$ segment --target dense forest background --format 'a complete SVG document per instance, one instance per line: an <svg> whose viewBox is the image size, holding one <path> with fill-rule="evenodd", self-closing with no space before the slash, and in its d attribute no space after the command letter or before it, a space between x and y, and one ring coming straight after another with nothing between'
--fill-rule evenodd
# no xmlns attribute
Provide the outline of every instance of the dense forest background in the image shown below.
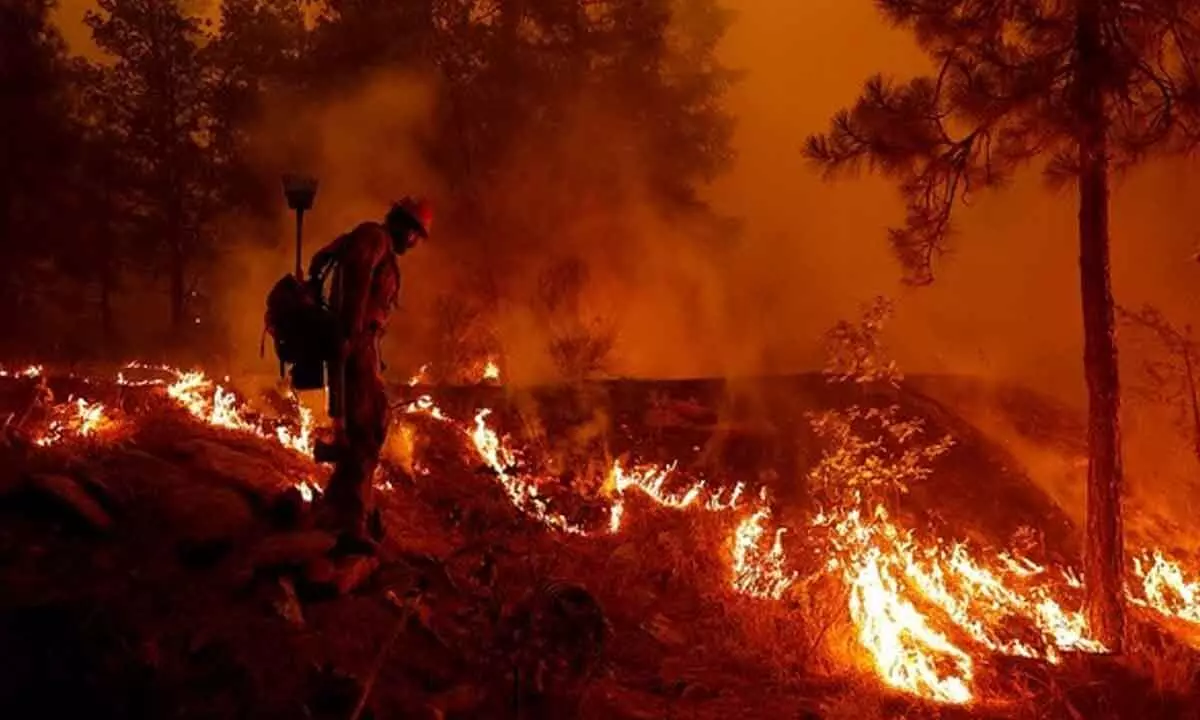
<svg viewBox="0 0 1200 720"><path fill-rule="evenodd" d="M7 318L0 356L83 361L137 357L235 363L257 355L264 292L290 265L291 224L279 183L283 172L313 172L323 183L307 227L306 252L408 193L426 194L438 207L435 241L412 258L394 345L407 361L429 360L446 376L490 352L525 356L524 365L567 374L600 372L620 338L613 321L622 293L601 278L635 279L647 256L643 236L684 230L693 259L716 262L738 228L709 209L696 190L730 166L732 125L721 98L736 76L717 62L714 52L731 19L713 0L328 0L237 0L200 4L177 0L99 0L85 18L95 47L84 56L70 53L53 21L53 0L17 0L0 7L0 168L0 308ZM502 348L498 337L523 338Z"/></svg>

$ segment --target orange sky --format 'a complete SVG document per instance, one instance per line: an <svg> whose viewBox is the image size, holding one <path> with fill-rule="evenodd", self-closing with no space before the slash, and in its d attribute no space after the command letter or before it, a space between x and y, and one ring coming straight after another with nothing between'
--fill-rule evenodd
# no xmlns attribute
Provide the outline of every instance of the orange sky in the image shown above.
<svg viewBox="0 0 1200 720"><path fill-rule="evenodd" d="M879 69L902 76L922 70L923 60L907 36L884 27L869 0L744 0L730 3L740 14L723 51L727 64L749 72L730 98L730 109L738 116L737 165L713 190L711 198L721 211L746 217L750 225L728 276L734 292L766 292L776 298L758 322L774 336L783 356L804 356L817 333L876 293L892 294L901 300L896 344L904 366L913 369L956 369L1016 377L1075 398L1082 395L1074 198L1070 190L1051 195L1033 174L1002 193L978 198L971 208L960 208L955 257L946 259L937 287L904 293L897 288L898 271L886 247L885 228L902 217L892 189L872 178L825 184L805 163L799 150L805 134L822 129L830 114L853 100L862 80ZM1118 301L1131 305L1152 302L1179 316L1187 316L1200 267L1187 259L1198 239L1196 211L1187 210L1197 192L1190 163L1181 161L1147 168L1116 182L1113 201L1114 283ZM62 0L63 29L73 41L85 37L77 21L89 0Z"/></svg>

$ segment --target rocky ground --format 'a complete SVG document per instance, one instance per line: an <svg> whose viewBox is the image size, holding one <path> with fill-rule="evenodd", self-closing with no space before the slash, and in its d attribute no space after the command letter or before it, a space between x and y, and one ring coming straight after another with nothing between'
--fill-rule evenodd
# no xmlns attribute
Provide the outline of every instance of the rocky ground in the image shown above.
<svg viewBox="0 0 1200 720"><path fill-rule="evenodd" d="M1005 687L1005 701L949 710L888 692L857 662L842 600L817 577L779 602L750 599L730 591L728 556L731 517L669 511L634 498L618 536L584 537L556 534L516 512L456 428L413 417L414 473L390 466L379 500L387 534L378 565L359 575L327 556L334 539L309 528L297 483L314 477L312 465L269 441L205 426L150 392L122 400L134 421L119 436L34 449L11 435L0 456L0 713L5 718L507 718L1194 717L1197 704L1168 688L1186 687L1195 664L1190 653L1157 632L1142 631L1140 659L1123 663L1078 657L1053 670L1030 664L995 668ZM707 383L611 385L585 403L549 389L530 399L495 390L448 390L438 397L447 414L466 418L479 405L496 406L506 427L531 434L562 465L596 444L611 457L630 452L645 461L672 458L714 479L772 486L784 515L804 512L802 476L818 449L804 429L804 412L836 400L818 380L800 378L769 391ZM982 536L1007 539L1021 524L1040 523L1054 552L1070 554L1078 543L1071 523L1022 477L1016 462L926 395L913 392L903 402L961 440L947 460L947 477L986 477L990 482L952 482L917 492L911 513L974 518L967 525ZM520 424L537 416L542 433Z"/></svg>

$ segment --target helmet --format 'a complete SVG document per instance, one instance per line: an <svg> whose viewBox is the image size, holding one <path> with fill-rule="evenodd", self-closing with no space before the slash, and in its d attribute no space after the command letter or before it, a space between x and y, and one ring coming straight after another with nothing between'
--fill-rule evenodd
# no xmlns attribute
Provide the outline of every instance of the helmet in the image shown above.
<svg viewBox="0 0 1200 720"><path fill-rule="evenodd" d="M386 222L390 225L398 224L411 226L421 237L428 239L433 220L432 206L423 198L406 197L393 204L386 217Z"/></svg>

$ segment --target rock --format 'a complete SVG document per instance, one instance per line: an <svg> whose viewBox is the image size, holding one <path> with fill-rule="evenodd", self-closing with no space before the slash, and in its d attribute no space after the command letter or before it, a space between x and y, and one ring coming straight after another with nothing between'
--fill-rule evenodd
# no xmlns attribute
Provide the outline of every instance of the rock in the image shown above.
<svg viewBox="0 0 1200 720"><path fill-rule="evenodd" d="M303 575L305 582L314 585L336 585L337 568L333 560L327 557L322 556L311 560L305 565Z"/></svg>
<svg viewBox="0 0 1200 720"><path fill-rule="evenodd" d="M217 564L233 550L234 545L230 540L222 538L204 540L182 540L177 547L178 558L183 565L193 568L202 568L211 567Z"/></svg>
<svg viewBox="0 0 1200 720"><path fill-rule="evenodd" d="M184 442L179 443L173 447L202 469L228 482L238 489L262 496L274 489L292 485L288 477L275 464L264 458L241 452L215 441L199 438L190 438Z"/></svg>
<svg viewBox="0 0 1200 720"><path fill-rule="evenodd" d="M161 504L158 509L166 530L189 545L227 543L247 532L254 524L254 512L244 496L232 489L202 484L184 484L184 485L164 487L158 498Z"/></svg>
<svg viewBox="0 0 1200 720"><path fill-rule="evenodd" d="M336 545L336 537L328 532L313 530L271 535L264 539L249 553L248 562L254 569L267 568L291 565L302 566L316 558L326 555Z"/></svg>
<svg viewBox="0 0 1200 720"><path fill-rule="evenodd" d="M109 489L110 496L119 507L131 507L146 503L152 504L147 511L154 512L159 508L152 506L167 489L186 486L192 483L183 469L176 465L136 449L129 449L119 454L106 457L97 465L90 466L89 471L93 478Z"/></svg>
<svg viewBox="0 0 1200 720"><path fill-rule="evenodd" d="M61 475L47 474L30 476L27 480L28 487L35 492L55 500L94 530L105 531L111 529L113 523L111 517L96 500L87 493L81 485L72 478Z"/></svg>
<svg viewBox="0 0 1200 720"><path fill-rule="evenodd" d="M305 599L313 602L331 599L350 594L361 587L375 572L379 566L379 560L372 556L351 556L334 560L324 557L313 560L306 564L304 569L302 594Z"/></svg>

